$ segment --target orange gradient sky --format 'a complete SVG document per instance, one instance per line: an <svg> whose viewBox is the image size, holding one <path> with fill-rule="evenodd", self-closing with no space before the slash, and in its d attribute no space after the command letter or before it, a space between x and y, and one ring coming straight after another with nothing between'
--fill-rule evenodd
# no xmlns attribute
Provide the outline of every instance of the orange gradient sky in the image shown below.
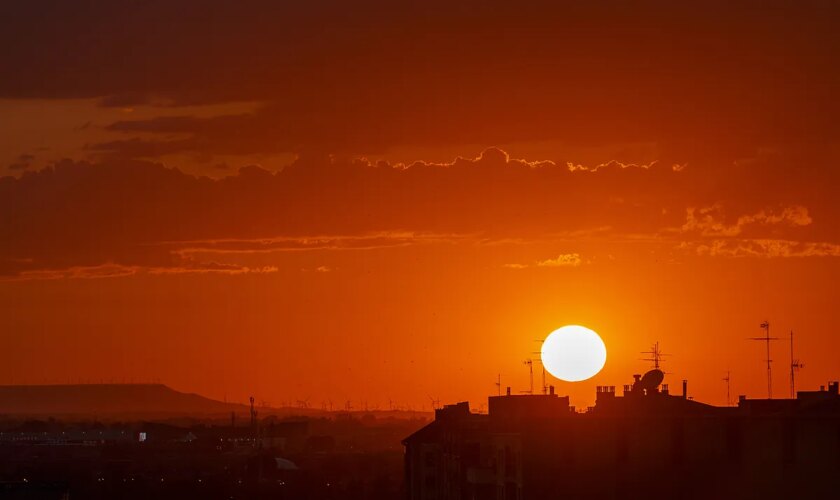
<svg viewBox="0 0 840 500"><path fill-rule="evenodd" d="M600 333L608 348L607 365L593 380L572 384L548 379L579 408L593 403L595 385L623 385L650 366L640 353L658 340L668 354L664 368L673 388L687 378L692 397L724 405L726 371L731 371L732 394L766 395L763 345L750 341L765 319L779 338L796 331L800 388L813 388L839 376L835 316L840 275L839 129L840 37L834 25L838 8L833 2L741 3L609 2L595 6L558 2L344 2L102 1L79 5L50 0L0 5L0 65L13 77L0 80L0 334L4 353L0 383L161 380L174 388L222 399L335 405L429 408L430 400L484 402L498 377L516 393L529 387L525 358L536 357L540 339L564 324L582 324ZM788 395L788 343L773 343L774 395Z"/></svg>

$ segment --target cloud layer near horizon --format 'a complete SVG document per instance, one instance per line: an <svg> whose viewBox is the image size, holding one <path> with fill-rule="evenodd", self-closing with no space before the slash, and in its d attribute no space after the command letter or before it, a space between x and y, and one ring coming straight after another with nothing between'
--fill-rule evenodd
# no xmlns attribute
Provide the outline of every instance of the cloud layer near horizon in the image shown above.
<svg viewBox="0 0 840 500"><path fill-rule="evenodd" d="M222 179L198 177L153 163L134 161L105 163L63 162L43 170L0 179L0 274L7 277L71 277L83 274L123 275L140 270L151 272L216 272L234 274L272 270L215 260L211 256L293 251L365 249L439 242L607 238L659 238L672 247L693 248L700 255L831 256L839 240L831 187L803 177L788 180L788 190L750 196L756 170L780 177L773 182L783 182L791 170L762 160L734 166L709 180L709 171L676 170L666 165L628 166L613 162L596 169L510 159L505 152L491 147L475 159L458 159L448 165L418 162L409 166L305 155L276 174L253 165ZM803 243L805 251L795 250L795 242Z"/></svg>

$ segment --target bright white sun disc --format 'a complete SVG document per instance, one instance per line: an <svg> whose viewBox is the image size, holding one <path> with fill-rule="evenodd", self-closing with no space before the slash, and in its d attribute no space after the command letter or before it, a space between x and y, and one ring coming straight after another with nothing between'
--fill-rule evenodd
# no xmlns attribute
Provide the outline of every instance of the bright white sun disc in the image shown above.
<svg viewBox="0 0 840 500"><path fill-rule="evenodd" d="M570 382L582 381L590 378L597 374L605 366L607 352L605 344L598 334L592 330L578 325L568 325L553 331L543 342L541 350L541 359L544 367L550 374L559 379Z"/></svg>

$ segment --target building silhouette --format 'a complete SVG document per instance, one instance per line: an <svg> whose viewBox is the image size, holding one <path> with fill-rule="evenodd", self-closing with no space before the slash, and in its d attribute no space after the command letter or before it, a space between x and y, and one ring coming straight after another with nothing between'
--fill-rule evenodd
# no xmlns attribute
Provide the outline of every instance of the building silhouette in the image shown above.
<svg viewBox="0 0 840 500"><path fill-rule="evenodd" d="M494 499L511 500L570 498L580 499L673 498L709 499L730 498L840 498L840 398L837 381L817 391L799 391L794 399L739 399L737 406L718 407L689 399L685 381L680 394L672 396L660 370L652 370L617 394L613 386L598 386L595 406L582 413L569 406L569 399L555 394L533 395L505 395L489 397L488 414L472 413L466 401L435 410L435 421L404 439L407 498L414 500Z"/></svg>

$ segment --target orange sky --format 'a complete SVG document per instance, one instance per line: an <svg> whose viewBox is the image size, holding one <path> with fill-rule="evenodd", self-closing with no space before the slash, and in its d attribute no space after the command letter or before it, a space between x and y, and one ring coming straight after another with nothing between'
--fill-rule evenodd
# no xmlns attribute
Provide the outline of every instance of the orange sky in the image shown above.
<svg viewBox="0 0 840 500"><path fill-rule="evenodd" d="M0 232L0 332L6 361L0 367L0 383L159 379L177 389L243 402L249 394L276 405L308 399L309 404L423 406L466 399L480 405L498 376L515 391L528 389L526 360L549 331L573 322L599 331L608 346L608 364L598 376L581 384L553 383L579 407L593 403L595 385L623 385L648 367L639 354L657 340L670 355L664 368L674 389L686 377L693 397L725 404L725 373L731 371L733 394L766 395L762 344L748 341L766 318L778 336L797 331L797 355L805 361L800 387L812 388L838 376L834 324L840 263L838 101L840 39L834 26L838 6L826 2L678 5L662 2L589 6L551 2L425 2L411 6L378 1L346 2L95 2L84 8L48 0L0 5L0 65L15 75L0 82ZM788 395L788 345L773 344L775 395Z"/></svg>

